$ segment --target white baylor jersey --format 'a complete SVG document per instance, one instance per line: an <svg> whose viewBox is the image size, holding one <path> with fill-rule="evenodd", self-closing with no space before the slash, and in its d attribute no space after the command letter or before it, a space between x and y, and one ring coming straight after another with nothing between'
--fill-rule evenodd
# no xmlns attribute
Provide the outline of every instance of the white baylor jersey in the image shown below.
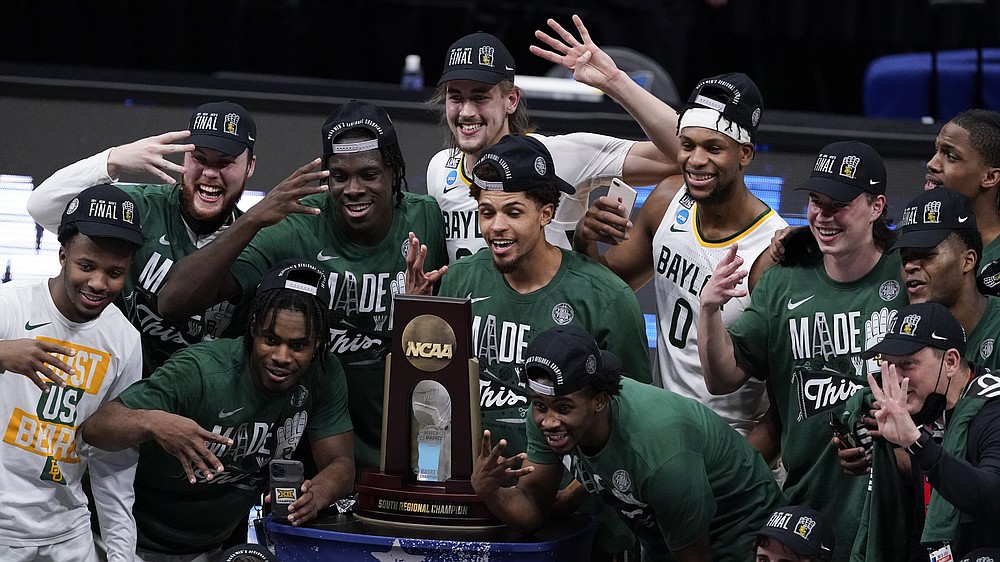
<svg viewBox="0 0 1000 562"><path fill-rule="evenodd" d="M543 143L552 155L556 175L577 188L574 195L563 194L554 219L546 228L546 239L554 245L571 250L570 233L589 208L589 194L597 187L610 184L612 178L622 176L625 159L635 141L621 139L590 133L572 133L556 136L531 135ZM444 219L449 261L472 254L486 247L479 229L476 201L469 196L469 188L472 183L471 177L465 173L464 156L457 148L439 151L431 160L427 170L427 192L438 201Z"/></svg>
<svg viewBox="0 0 1000 562"><path fill-rule="evenodd" d="M705 386L697 345L697 325L701 290L732 245L738 243L737 253L742 257L747 268L768 248L774 232L788 225L774 210L769 209L744 230L726 239L714 241L704 240L697 229L697 206L684 187L673 197L652 240L652 253L657 314L657 357L653 383L679 394L698 400L712 409L743 434L747 433L766 408L766 403L762 400L765 388L763 380L751 379L739 391L723 396L712 395ZM722 309L724 325L730 326L749 304L750 296L731 299Z"/></svg>

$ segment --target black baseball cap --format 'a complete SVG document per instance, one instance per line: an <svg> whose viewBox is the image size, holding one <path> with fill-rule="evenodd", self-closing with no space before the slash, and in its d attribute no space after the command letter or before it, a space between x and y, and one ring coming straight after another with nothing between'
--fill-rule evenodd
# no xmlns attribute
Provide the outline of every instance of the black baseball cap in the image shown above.
<svg viewBox="0 0 1000 562"><path fill-rule="evenodd" d="M448 49L441 78L438 85L451 80L469 80L494 85L506 79L513 82L515 75L515 65L514 60L507 48L496 36L483 32L477 32L463 37L452 44Z"/></svg>
<svg viewBox="0 0 1000 562"><path fill-rule="evenodd" d="M555 175L555 168L551 155L545 146L537 139L530 136L514 135L505 135L494 145L483 152L473 169L474 183L482 189L496 191L519 192L538 187L552 186L557 190L574 195L575 189L572 185ZM485 168L491 168L497 172L500 179L489 181L479 177Z"/></svg>
<svg viewBox="0 0 1000 562"><path fill-rule="evenodd" d="M795 553L802 556L812 556L832 553L834 546L834 532L826 517L821 513L805 505L798 505L780 508L773 512L763 527L753 535L770 537L777 540Z"/></svg>
<svg viewBox="0 0 1000 562"><path fill-rule="evenodd" d="M814 165L814 169L804 184L795 189L813 191L840 202L850 202L863 193L884 196L886 188L886 171L882 158L870 145L857 141L841 141L829 144L822 148Z"/></svg>
<svg viewBox="0 0 1000 562"><path fill-rule="evenodd" d="M592 336L580 327L572 325L551 328L536 336L528 346L526 351L527 357L523 368L528 381L529 388L536 393L548 396L564 396L585 387L596 374L609 370L621 368L621 360L611 352L600 349ZM550 381L551 385L539 382L538 378Z"/></svg>
<svg viewBox="0 0 1000 562"><path fill-rule="evenodd" d="M232 156L240 156L246 149L252 153L257 134L255 122L249 112L238 104L227 101L207 103L199 106L191 116L188 129L192 132L186 141L198 147L214 149Z"/></svg>
<svg viewBox="0 0 1000 562"><path fill-rule="evenodd" d="M381 106L358 100L353 100L341 106L328 116L322 128L323 157L334 154L358 152L376 149L398 144L397 135L388 113ZM374 134L376 138L372 140L359 142L334 144L338 135L354 128L364 129Z"/></svg>
<svg viewBox="0 0 1000 562"><path fill-rule="evenodd" d="M973 550L961 558L960 562L1000 562L1000 548L994 547L986 547Z"/></svg>
<svg viewBox="0 0 1000 562"><path fill-rule="evenodd" d="M310 262L302 260L288 259L278 263L265 274L259 283L256 290L257 296L268 290L281 289L288 289L308 294L317 298L325 309L330 308L331 296L325 272Z"/></svg>
<svg viewBox="0 0 1000 562"><path fill-rule="evenodd" d="M742 143L753 143L760 121L763 103L761 94L757 86L745 73L729 73L701 80L695 87L680 114L679 128L690 126L701 126L714 129L727 135ZM699 111L690 112L696 110L711 109L726 118L726 122Z"/></svg>
<svg viewBox="0 0 1000 562"><path fill-rule="evenodd" d="M1000 296L1000 260L996 260L981 267L979 274L977 276L977 285L981 293L991 296Z"/></svg>
<svg viewBox="0 0 1000 562"><path fill-rule="evenodd" d="M899 237L890 250L905 248L932 248L938 245L952 232L965 229L977 230L977 222L970 202L966 196L953 190L945 188L924 191L910 201L904 210L899 226Z"/></svg>
<svg viewBox="0 0 1000 562"><path fill-rule="evenodd" d="M132 198L119 188L109 184L101 184L84 189L68 203L61 218L60 227L74 222L79 232L89 237L110 238L119 239L140 246L144 241L140 225L139 213Z"/></svg>
<svg viewBox="0 0 1000 562"><path fill-rule="evenodd" d="M862 354L863 358L870 359L880 354L898 356L910 355L928 346L943 350L956 349L963 358L966 352L966 335L963 328L946 307L936 302L925 302L906 306L898 312L890 325L889 331L880 342L874 345Z"/></svg>

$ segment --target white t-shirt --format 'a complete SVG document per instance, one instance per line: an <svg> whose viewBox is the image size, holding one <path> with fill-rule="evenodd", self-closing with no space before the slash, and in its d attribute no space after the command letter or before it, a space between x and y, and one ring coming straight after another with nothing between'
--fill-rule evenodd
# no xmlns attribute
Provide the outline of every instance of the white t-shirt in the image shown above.
<svg viewBox="0 0 1000 562"><path fill-rule="evenodd" d="M683 186L669 204L652 240L653 277L657 312L657 358L653 374L654 383L678 394L698 400L716 412L741 433L746 434L765 411L768 403L764 400L765 383L751 378L739 391L723 396L713 395L706 389L697 346L697 326L701 290L733 243L738 243L738 253L749 267L768 246L775 231L788 225L777 213L770 209L740 233L723 240L709 241L702 238L696 227L697 206ZM723 323L730 326L749 304L750 296L731 299L722 309Z"/></svg>
<svg viewBox="0 0 1000 562"><path fill-rule="evenodd" d="M597 187L610 184L612 178L622 176L625 159L635 141L627 140L591 133L573 133L548 137L536 134L531 135L543 143L552 155L556 175L576 188L575 195L562 194L555 218L545 229L546 239L555 246L572 249L568 233L575 229L577 222L585 215L589 205L589 194ZM457 148L439 151L431 160L427 170L427 192L437 200L444 218L449 261L474 253L487 246L479 230L477 204L468 194L472 179L465 173L464 156Z"/></svg>
<svg viewBox="0 0 1000 562"><path fill-rule="evenodd" d="M98 318L84 323L69 322L57 309L45 281L7 283L0 286L0 339L41 339L75 349L75 356L60 358L76 370L63 390L53 384L45 394L29 379L19 373L0 372L0 416L6 428L0 448L0 486L8 495L0 505L0 544L15 546L49 546L90 532L90 511L80 480L88 467L104 541L109 547L109 560L132 560L136 542L135 522L132 515L133 483L138 454L135 448L111 453L87 445L77 437L77 427L99 407L141 377L141 353L138 333L116 306L108 306Z"/></svg>

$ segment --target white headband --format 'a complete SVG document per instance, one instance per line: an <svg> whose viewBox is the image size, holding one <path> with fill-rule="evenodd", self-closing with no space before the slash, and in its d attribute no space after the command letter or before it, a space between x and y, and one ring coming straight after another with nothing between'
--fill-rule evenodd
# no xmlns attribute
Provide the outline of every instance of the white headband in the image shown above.
<svg viewBox="0 0 1000 562"><path fill-rule="evenodd" d="M543 383L530 379L528 381L529 388L533 391L539 394L547 396L555 396L555 390L554 386L547 385Z"/></svg>
<svg viewBox="0 0 1000 562"><path fill-rule="evenodd" d="M480 179L479 177L474 175L473 178L475 184L479 187L486 190L495 191L504 191L504 186L503 182L499 181L488 181Z"/></svg>
<svg viewBox="0 0 1000 562"><path fill-rule="evenodd" d="M376 149L379 147L378 139L372 139L370 140L352 143L335 143L331 145L331 154L337 154L361 152Z"/></svg>
<svg viewBox="0 0 1000 562"><path fill-rule="evenodd" d="M701 127L717 131L728 136L741 144L751 143L750 132L718 111L708 108L693 107L685 111L680 117L679 130L689 127Z"/></svg>

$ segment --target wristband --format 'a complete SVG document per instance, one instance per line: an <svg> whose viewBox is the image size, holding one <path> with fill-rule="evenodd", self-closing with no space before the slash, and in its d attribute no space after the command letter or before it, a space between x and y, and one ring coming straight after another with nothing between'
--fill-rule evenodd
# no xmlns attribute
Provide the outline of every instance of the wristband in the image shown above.
<svg viewBox="0 0 1000 562"><path fill-rule="evenodd" d="M920 427L920 435L916 442L906 447L905 450L911 455L915 455L925 447L925 446L933 440L931 433L924 427Z"/></svg>

